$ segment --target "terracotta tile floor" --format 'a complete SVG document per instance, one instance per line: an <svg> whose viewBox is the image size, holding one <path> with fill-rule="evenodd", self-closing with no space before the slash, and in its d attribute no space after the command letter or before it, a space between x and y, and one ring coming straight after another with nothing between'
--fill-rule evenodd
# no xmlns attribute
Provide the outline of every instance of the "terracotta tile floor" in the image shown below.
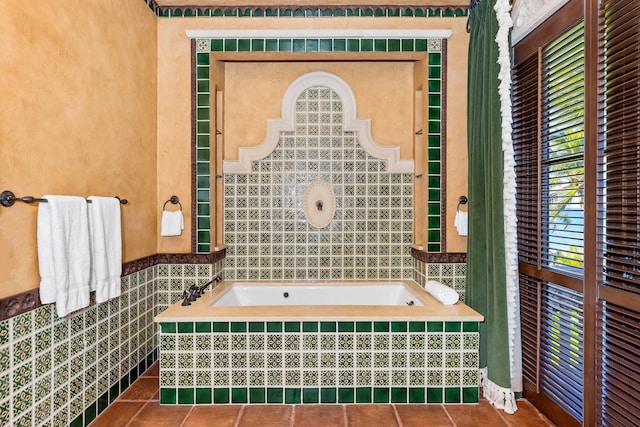
<svg viewBox="0 0 640 427"><path fill-rule="evenodd" d="M91 423L89 427L132 427L136 426L163 427L215 427L219 426L240 427L270 427L293 426L312 427L316 426L411 427L416 426L443 427L447 426L536 427L553 425L526 400L518 401L518 411L513 416L495 409L484 399L477 405L394 405L377 404L353 405L159 405L159 394L158 363L156 362L128 389L111 405Z"/></svg>

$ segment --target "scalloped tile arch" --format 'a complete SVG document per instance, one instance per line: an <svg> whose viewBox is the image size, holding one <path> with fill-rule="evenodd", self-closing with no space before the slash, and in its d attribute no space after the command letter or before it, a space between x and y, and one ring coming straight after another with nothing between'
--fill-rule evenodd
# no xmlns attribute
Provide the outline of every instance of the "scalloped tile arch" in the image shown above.
<svg viewBox="0 0 640 427"><path fill-rule="evenodd" d="M251 174L251 162L266 158L277 146L281 132L294 131L295 127L295 103L302 92L309 88L318 86L327 87L333 90L343 102L343 109L344 131L355 131L361 146L372 157L386 161L389 173L413 173L413 160L400 160L400 147L384 147L376 143L371 134L371 126L370 119L357 119L356 114L356 103L355 96L346 82L334 74L323 72L311 72L298 78L289 86L282 99L282 117L278 119L268 119L267 134L263 142L255 147L239 147L238 152L238 161L232 161L224 160L223 169L225 173L236 173Z"/></svg>

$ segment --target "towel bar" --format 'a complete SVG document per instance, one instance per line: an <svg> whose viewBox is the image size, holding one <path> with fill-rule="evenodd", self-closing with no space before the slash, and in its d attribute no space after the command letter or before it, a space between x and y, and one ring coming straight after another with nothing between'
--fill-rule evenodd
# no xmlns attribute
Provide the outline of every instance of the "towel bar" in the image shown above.
<svg viewBox="0 0 640 427"><path fill-rule="evenodd" d="M12 191L6 190L0 193L0 204L5 207L10 207L14 205L16 201L22 202L27 204L40 203L46 203L49 201L44 198L36 198L32 196L16 197ZM129 203L127 199L121 199L117 196L114 197L119 200L121 204L125 205ZM87 203L91 203L91 200L87 200L86 199Z"/></svg>

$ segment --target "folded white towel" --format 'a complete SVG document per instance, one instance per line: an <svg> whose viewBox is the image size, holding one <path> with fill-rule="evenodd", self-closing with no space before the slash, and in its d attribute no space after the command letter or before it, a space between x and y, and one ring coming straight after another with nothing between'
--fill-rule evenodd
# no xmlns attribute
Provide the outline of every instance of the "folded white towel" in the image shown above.
<svg viewBox="0 0 640 427"><path fill-rule="evenodd" d="M168 211L164 210L162 215L161 228L161 236L180 236L184 227L184 218L181 210L173 211Z"/></svg>
<svg viewBox="0 0 640 427"><path fill-rule="evenodd" d="M468 212L464 211L460 211L458 210L455 217L454 224L460 236L468 236Z"/></svg>
<svg viewBox="0 0 640 427"><path fill-rule="evenodd" d="M426 282L425 286L425 290L431 294L435 298L442 303L446 305L450 305L454 304L459 301L459 296L457 292L453 289L439 282L430 280Z"/></svg>
<svg viewBox="0 0 640 427"><path fill-rule="evenodd" d="M90 196L91 204L87 206L88 211L91 251L91 261L92 265L91 272L90 290L96 291L96 302L100 303L121 295L122 254L120 202L117 198Z"/></svg>
<svg viewBox="0 0 640 427"><path fill-rule="evenodd" d="M40 286L40 298L43 303L56 303L56 310L59 317L63 317L72 312L89 305L90 251L87 212L87 204L84 198L72 196L66 196L44 195L49 203L40 203L38 207L37 228L37 238L39 269L41 279Z"/></svg>

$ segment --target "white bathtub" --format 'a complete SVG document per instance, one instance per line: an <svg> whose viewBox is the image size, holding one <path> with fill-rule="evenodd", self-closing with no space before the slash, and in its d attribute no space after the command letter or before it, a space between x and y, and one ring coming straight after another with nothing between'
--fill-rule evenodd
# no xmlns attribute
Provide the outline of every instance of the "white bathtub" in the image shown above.
<svg viewBox="0 0 640 427"><path fill-rule="evenodd" d="M298 283L266 283L234 282L210 304L215 307L262 306L313 306L320 305L341 306L345 305L354 306L423 306L424 302L417 296L415 292L404 283L398 282L359 284L323 283L314 284Z"/></svg>
<svg viewBox="0 0 640 427"><path fill-rule="evenodd" d="M482 316L461 302L451 305L443 305L413 280L379 281L223 281L215 289L206 292L189 306L182 306L179 300L155 317L156 322L207 321L248 321L259 320L263 321L352 320L383 320L482 321ZM286 291L290 296L284 297Z"/></svg>

